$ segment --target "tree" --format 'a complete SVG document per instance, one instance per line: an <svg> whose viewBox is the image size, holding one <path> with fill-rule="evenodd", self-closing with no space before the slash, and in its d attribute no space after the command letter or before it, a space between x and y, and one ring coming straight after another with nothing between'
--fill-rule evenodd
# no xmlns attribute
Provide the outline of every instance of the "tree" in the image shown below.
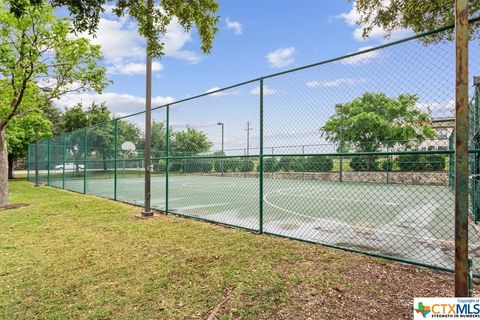
<svg viewBox="0 0 480 320"><path fill-rule="evenodd" d="M358 151L367 152L375 152L381 147L392 147L396 145L402 145L410 148L414 143L435 137L435 132L430 124L428 115L417 108L416 103L419 98L415 95L403 94L396 98L390 98L382 93L365 93L360 97L343 105L340 113L331 117L321 129L327 140L331 142L340 142Z"/></svg>
<svg viewBox="0 0 480 320"><path fill-rule="evenodd" d="M77 165L85 153L98 155L102 158L104 171L107 171L107 159L114 156L114 139L115 130L113 121L109 121L112 119L111 114L104 102L100 104L93 102L87 109L80 103L71 108L67 108L63 117L63 127L67 132L78 131L73 133L68 136L67 148L69 153L73 154ZM85 134L87 137L88 150L84 150L85 138ZM79 166L76 165L77 175L79 174ZM78 132L79 130L85 128L85 132Z"/></svg>
<svg viewBox="0 0 480 320"><path fill-rule="evenodd" d="M36 111L19 118L15 117L9 123L7 127L6 132L8 151L8 178L13 180L13 162L18 160L27 156L27 153L29 144L34 143L36 139L37 132L39 140L49 138L52 134L52 125L50 121L44 117L44 116L40 111Z"/></svg>
<svg viewBox="0 0 480 320"><path fill-rule="evenodd" d="M385 30L388 37L394 30L403 29L412 29L416 34L430 31L454 23L455 15L454 6L454 0L407 0L401 1L395 0L391 1L377 0L355 0L354 5L356 11L360 14L356 24L363 26L363 36L368 37L374 30L379 28ZM454 30L449 30L448 32L435 34L421 39L426 43L452 39L454 35ZM477 16L480 11L480 1L469 0L469 12L471 16ZM470 25L471 35L478 38L480 22L475 22Z"/></svg>
<svg viewBox="0 0 480 320"><path fill-rule="evenodd" d="M209 141L205 133L197 130L193 128L188 127L186 131L180 131L174 133L174 139L171 144L172 153L176 155L195 155L200 153L209 151L213 145L211 141Z"/></svg>
<svg viewBox="0 0 480 320"><path fill-rule="evenodd" d="M8 205L8 153L6 141L6 128L12 119L26 115L34 108L42 109L45 105L67 93L91 90L101 92L108 83L105 78L105 68L96 64L101 58L99 46L90 45L89 40L81 38L72 38L69 33L69 24L67 20L55 17L52 8L40 1L35 1L35 6L30 5L30 0L15 1L3 1L0 10L0 74L7 85L2 87L0 110L0 208ZM28 103L23 103L29 94L39 98L35 107ZM20 9L16 6L20 1L22 5Z"/></svg>
<svg viewBox="0 0 480 320"><path fill-rule="evenodd" d="M164 44L162 36L166 33L168 24L175 18L186 32L195 26L202 44L201 48L203 52L209 53L212 47L214 35L219 31L217 25L219 17L215 15L220 5L214 0L151 0L151 8L143 1L118 0L114 1L108 0L85 1L71 0L48 0L50 4L55 7L67 6L73 19L73 30L77 32L87 31L93 35L97 29L100 21L100 14L105 11L106 7L114 3L112 11L119 17L128 15L137 21L139 34L149 40L148 49L152 57L159 57L163 55ZM22 16L28 9L29 4L41 6L43 2L42 0L12 0L11 12L17 17Z"/></svg>
<svg viewBox="0 0 480 320"><path fill-rule="evenodd" d="M151 130L152 134L151 138L152 144L153 153L154 157L159 155L159 157L164 156L165 152L164 147L165 149L165 137L166 133L165 126L164 122L159 122L153 121Z"/></svg>
<svg viewBox="0 0 480 320"><path fill-rule="evenodd" d="M397 99L388 97L383 93L365 93L360 97L343 105L340 113L331 117L321 129L326 139L331 142L340 143L360 152L375 152L382 148L391 148L398 145L409 148L426 139L435 137L435 132L430 123L428 115L417 108L416 103L419 98L415 95L405 94L399 95ZM365 157L367 168L372 161L371 156Z"/></svg>
<svg viewBox="0 0 480 320"><path fill-rule="evenodd" d="M44 117L50 121L52 126L52 132L54 136L56 136L64 133L65 131L63 125L63 114L61 110L52 103L48 103L42 107L42 112Z"/></svg>

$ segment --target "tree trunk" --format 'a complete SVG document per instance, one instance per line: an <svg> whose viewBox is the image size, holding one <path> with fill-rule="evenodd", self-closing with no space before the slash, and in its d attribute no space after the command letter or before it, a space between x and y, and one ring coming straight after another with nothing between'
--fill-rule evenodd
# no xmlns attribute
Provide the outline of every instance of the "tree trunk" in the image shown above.
<svg viewBox="0 0 480 320"><path fill-rule="evenodd" d="M13 179L14 163L13 158L10 153L9 155L8 153L8 179Z"/></svg>
<svg viewBox="0 0 480 320"><path fill-rule="evenodd" d="M0 131L0 208L8 205L8 154L6 136L6 128L4 127Z"/></svg>

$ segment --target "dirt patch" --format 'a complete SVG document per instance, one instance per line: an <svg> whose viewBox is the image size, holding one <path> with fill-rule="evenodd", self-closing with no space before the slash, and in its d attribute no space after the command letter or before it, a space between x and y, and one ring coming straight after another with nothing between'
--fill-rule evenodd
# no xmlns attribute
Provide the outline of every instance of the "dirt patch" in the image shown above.
<svg viewBox="0 0 480 320"><path fill-rule="evenodd" d="M143 216L141 212L140 212L132 217L132 219L137 220L146 220L154 218L164 217L167 215L163 212L159 211L153 211L153 215L151 216Z"/></svg>
<svg viewBox="0 0 480 320"><path fill-rule="evenodd" d="M419 267L403 265L398 263L383 262L358 255L358 257L349 257L348 265L357 267L342 268L341 273L343 280L328 286L328 289L320 290L314 286L305 284L298 285L291 297L291 302L278 309L275 319L378 319L413 319L413 297L453 296L453 274L434 271Z"/></svg>
<svg viewBox="0 0 480 320"><path fill-rule="evenodd" d="M29 205L25 203L18 203L16 204L10 204L4 207L0 207L0 211L4 211L26 207Z"/></svg>

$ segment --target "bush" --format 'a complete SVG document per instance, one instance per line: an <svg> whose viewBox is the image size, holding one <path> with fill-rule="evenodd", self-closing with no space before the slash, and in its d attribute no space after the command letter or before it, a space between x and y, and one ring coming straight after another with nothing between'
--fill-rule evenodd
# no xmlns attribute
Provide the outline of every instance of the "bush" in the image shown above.
<svg viewBox="0 0 480 320"><path fill-rule="evenodd" d="M420 155L410 154L406 154L404 155L399 155L395 160L398 166L400 171L423 171L422 158Z"/></svg>
<svg viewBox="0 0 480 320"><path fill-rule="evenodd" d="M241 172L252 172L254 169L254 162L250 160L240 160L238 166L238 170Z"/></svg>
<svg viewBox="0 0 480 320"><path fill-rule="evenodd" d="M213 166L213 161L210 159L195 159L191 160L186 160L185 167L185 172L188 173L200 172L207 173L212 171L214 164Z"/></svg>
<svg viewBox="0 0 480 320"><path fill-rule="evenodd" d="M172 172L181 172L183 169L183 161L175 160L170 160L169 165L169 171Z"/></svg>
<svg viewBox="0 0 480 320"><path fill-rule="evenodd" d="M380 165L377 158L375 157L356 156L351 159L349 163L350 168L354 171L379 171L379 167Z"/></svg>
<svg viewBox="0 0 480 320"><path fill-rule="evenodd" d="M278 170L281 170L287 172L293 171L294 172L302 171L303 169L303 163L302 158L298 157L282 157L278 163Z"/></svg>
<svg viewBox="0 0 480 320"><path fill-rule="evenodd" d="M425 155L425 170L428 171L441 171L445 170L446 162L446 156L438 154L427 154L429 155Z"/></svg>
<svg viewBox="0 0 480 320"><path fill-rule="evenodd" d="M220 160L215 160L214 164L214 168L216 172L223 172L221 173L229 172L233 172L238 170L239 165L239 161L235 159L218 159Z"/></svg>
<svg viewBox="0 0 480 320"><path fill-rule="evenodd" d="M165 161L163 160L159 160L159 161L153 164L153 168L154 172L163 173L165 170Z"/></svg>
<svg viewBox="0 0 480 320"><path fill-rule="evenodd" d="M441 171L445 170L446 161L446 157L444 155L432 154L421 155L417 154L409 154L407 155L399 155L395 161L396 161L401 171Z"/></svg>
<svg viewBox="0 0 480 320"><path fill-rule="evenodd" d="M332 171L333 167L333 162L332 158L323 156L310 156L306 158L305 165L305 171L310 172L328 172Z"/></svg>
<svg viewBox="0 0 480 320"><path fill-rule="evenodd" d="M278 171L279 168L278 161L276 158L272 157L270 158L268 158L264 159L263 166L264 172L274 172ZM258 172L260 169L260 165L258 165L257 170Z"/></svg>
<svg viewBox="0 0 480 320"><path fill-rule="evenodd" d="M390 159L386 159L386 160L382 162L381 166L382 170L383 171L388 172L386 171L391 172L393 169L393 164L394 162Z"/></svg>

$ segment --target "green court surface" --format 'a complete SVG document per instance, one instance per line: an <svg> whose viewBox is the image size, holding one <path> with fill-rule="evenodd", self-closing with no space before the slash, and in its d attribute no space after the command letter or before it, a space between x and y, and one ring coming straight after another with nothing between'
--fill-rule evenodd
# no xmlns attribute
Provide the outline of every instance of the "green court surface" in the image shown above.
<svg viewBox="0 0 480 320"><path fill-rule="evenodd" d="M169 189L168 212L255 230L260 229L260 206L263 206L263 232L384 255L452 270L454 261L454 196L451 190L446 186L310 181L298 179L265 179L262 202L260 198L259 178L182 174L170 174L169 179ZM144 181L142 176L131 174L123 176L119 174L117 184L117 200L139 205L144 204ZM101 177L86 180L86 192L109 198L114 198L114 178ZM153 176L152 181L152 207L161 210L166 210L165 190L166 184L164 176ZM471 224L469 231L471 256L475 261L479 258L479 239L475 225ZM65 179L65 188L83 193L84 179ZM50 179L50 185L62 187L63 180ZM480 272L477 266L475 273Z"/></svg>

